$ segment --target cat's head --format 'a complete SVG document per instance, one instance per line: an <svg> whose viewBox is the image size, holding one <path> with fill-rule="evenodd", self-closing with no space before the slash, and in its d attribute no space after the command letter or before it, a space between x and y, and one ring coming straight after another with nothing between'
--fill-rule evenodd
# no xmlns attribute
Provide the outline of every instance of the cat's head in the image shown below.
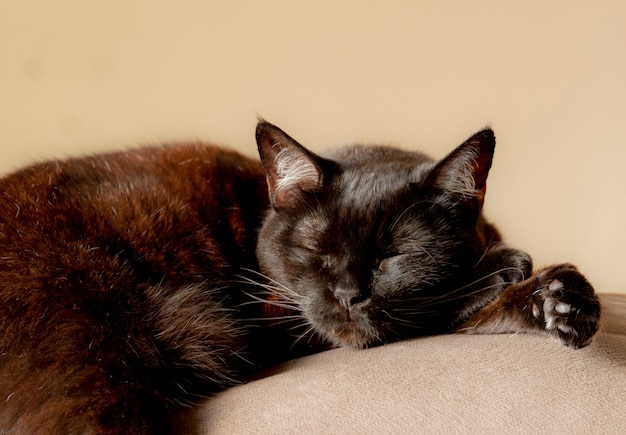
<svg viewBox="0 0 626 435"><path fill-rule="evenodd" d="M271 207L260 233L257 252L261 269L287 306L296 306L317 334L335 345L365 347L414 336L447 330L457 318L467 292L467 285L473 278L472 271L485 249L478 227L488 174L495 145L493 131L485 130L474 135L439 163L422 154L388 147L354 146L340 148L322 157L307 150L277 127L261 120L257 128L257 141L262 162L266 170Z"/></svg>

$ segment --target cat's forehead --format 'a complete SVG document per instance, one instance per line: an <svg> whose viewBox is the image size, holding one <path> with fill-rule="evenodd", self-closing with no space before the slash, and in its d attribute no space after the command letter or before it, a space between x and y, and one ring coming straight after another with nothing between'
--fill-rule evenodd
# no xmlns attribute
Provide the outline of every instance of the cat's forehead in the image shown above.
<svg viewBox="0 0 626 435"><path fill-rule="evenodd" d="M406 151L391 147L354 145L336 149L324 156L338 164L339 171L333 174L328 187L304 213L300 214L294 228L295 232L305 239L313 239L320 234L325 233L331 227L342 226L346 232L373 230L383 213L393 221L397 213L401 213L407 205L399 198L406 198L408 193L414 191L411 186L421 182L433 166L433 160L420 153ZM412 213L404 213L407 218Z"/></svg>
<svg viewBox="0 0 626 435"><path fill-rule="evenodd" d="M337 188L338 194L346 199L353 199L363 202L376 198L397 192L412 183L416 182L416 177L413 176L412 169L404 168L382 167L373 165L370 167L347 168L335 181Z"/></svg>
<svg viewBox="0 0 626 435"><path fill-rule="evenodd" d="M330 158L339 164L341 170L337 176L335 182L338 187L338 191L344 194L347 199L353 196L364 200L370 198L395 192L411 183L419 183L433 166L435 162L424 154L417 152L412 152L392 147L359 145L352 145L336 149L329 154Z"/></svg>
<svg viewBox="0 0 626 435"><path fill-rule="evenodd" d="M377 164L389 164L399 166L413 167L420 164L433 162L433 159L421 152L405 150L391 146L373 145L363 145L355 144L335 148L322 153L323 157L328 158L346 166L359 166Z"/></svg>
<svg viewBox="0 0 626 435"><path fill-rule="evenodd" d="M319 212L310 211L301 217L296 223L294 228L294 232L305 239L313 239L326 231L330 223L327 215Z"/></svg>
<svg viewBox="0 0 626 435"><path fill-rule="evenodd" d="M345 165L334 181L336 197L343 207L371 209L373 207L377 207L382 203L387 203L395 197L404 195L413 186L419 185L432 167L431 163L421 162L393 161L374 161L362 162L355 165Z"/></svg>

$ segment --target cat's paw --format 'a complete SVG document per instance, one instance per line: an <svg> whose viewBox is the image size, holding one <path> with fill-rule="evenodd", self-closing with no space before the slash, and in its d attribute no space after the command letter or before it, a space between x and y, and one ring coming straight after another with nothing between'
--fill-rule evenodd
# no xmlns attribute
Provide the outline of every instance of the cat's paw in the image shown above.
<svg viewBox="0 0 626 435"><path fill-rule="evenodd" d="M537 326L542 327L569 347L580 348L588 345L598 329L600 314L600 303L592 287L582 274L571 264L563 264L546 269L538 274L539 286L532 295L531 312Z"/></svg>

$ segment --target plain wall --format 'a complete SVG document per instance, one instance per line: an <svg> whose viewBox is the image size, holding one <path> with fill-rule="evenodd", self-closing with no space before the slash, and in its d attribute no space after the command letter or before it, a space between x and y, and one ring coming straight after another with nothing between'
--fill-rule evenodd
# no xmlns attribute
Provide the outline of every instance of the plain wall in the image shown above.
<svg viewBox="0 0 626 435"><path fill-rule="evenodd" d="M234 146L254 154L254 128L258 114L275 123L313 150L350 142L383 143L424 150L440 158L475 131L489 124L495 129L498 144L486 202L487 213L500 227L509 243L530 252L537 265L568 261L579 265L600 292L626 292L621 282L621 268L626 266L626 167L626 4L622 0L505 2L499 1L327 1L305 2L282 0L248 1L64 0L0 0L0 172L5 173L35 160L174 140L201 139Z"/></svg>

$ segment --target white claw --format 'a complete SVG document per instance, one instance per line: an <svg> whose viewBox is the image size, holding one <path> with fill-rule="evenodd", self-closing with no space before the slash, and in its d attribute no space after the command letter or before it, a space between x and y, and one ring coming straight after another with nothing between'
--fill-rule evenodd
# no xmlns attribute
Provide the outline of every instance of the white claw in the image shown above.
<svg viewBox="0 0 626 435"><path fill-rule="evenodd" d="M535 318L539 319L540 317L540 311L537 305L535 304L533 304L532 307L532 313Z"/></svg>
<svg viewBox="0 0 626 435"><path fill-rule="evenodd" d="M564 287L563 283L560 280L556 279L550 283L548 288L552 291L557 290L558 290Z"/></svg>

